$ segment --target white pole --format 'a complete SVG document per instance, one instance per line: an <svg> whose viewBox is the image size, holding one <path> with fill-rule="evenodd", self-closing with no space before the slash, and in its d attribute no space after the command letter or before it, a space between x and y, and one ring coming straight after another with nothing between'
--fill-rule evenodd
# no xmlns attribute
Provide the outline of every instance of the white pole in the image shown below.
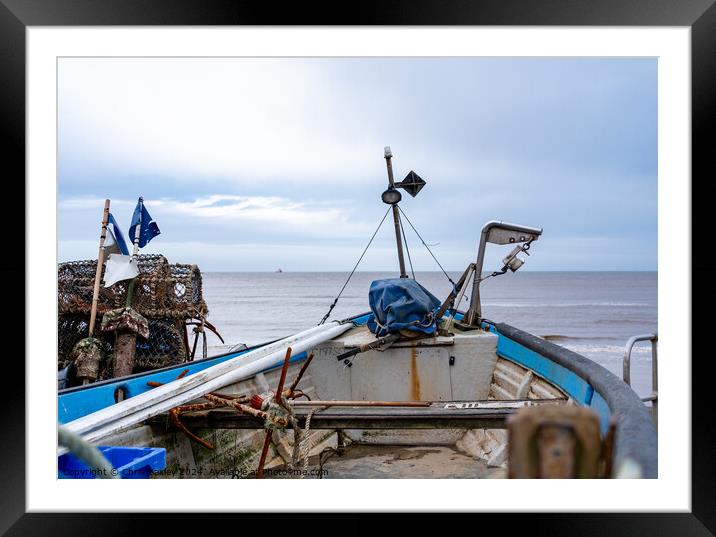
<svg viewBox="0 0 716 537"><path fill-rule="evenodd" d="M132 427L151 417L200 398L205 394L250 377L282 362L285 357L285 348L251 363L238 367L229 373L201 385L191 390L185 391L173 397L159 401L152 405L130 415L121 417L97 429L87 432L81 436L88 442L97 442L102 439ZM352 327L349 323L342 325L335 325L325 332L303 340L291 346L295 354L312 348L339 335ZM74 422L67 425L71 426Z"/></svg>
<svg viewBox="0 0 716 537"><path fill-rule="evenodd" d="M336 321L312 328L221 363L189 376L174 381L95 412L66 424L71 431L81 434L98 428L122 416L130 415L158 402L169 398L206 383L239 367L252 363L278 351L284 352L288 346L293 347L302 340L319 333L325 332L336 325ZM351 327L350 323L338 326L345 327L344 331Z"/></svg>

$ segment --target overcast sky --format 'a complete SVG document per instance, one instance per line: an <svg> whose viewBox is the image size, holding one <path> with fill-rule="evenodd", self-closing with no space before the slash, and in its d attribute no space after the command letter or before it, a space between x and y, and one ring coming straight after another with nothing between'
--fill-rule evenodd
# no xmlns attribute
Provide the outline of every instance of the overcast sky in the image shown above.
<svg viewBox="0 0 716 537"><path fill-rule="evenodd" d="M428 182L416 199L404 194L401 206L446 268L459 271L474 260L481 226L488 220L497 219L545 228L523 270L657 270L657 60L651 59L81 59L66 58L59 61L59 183L59 261L96 258L103 200L110 197L113 213L126 232L138 195L142 197L162 232L142 252L164 254L172 262L191 262L208 271L315 270L350 271L387 208L379 199L387 184L383 146L391 145L396 181L413 169ZM361 270L397 270L393 226L387 220L362 264ZM407 237L416 271L438 269L406 224ZM490 247L485 270L496 269L509 247Z"/></svg>

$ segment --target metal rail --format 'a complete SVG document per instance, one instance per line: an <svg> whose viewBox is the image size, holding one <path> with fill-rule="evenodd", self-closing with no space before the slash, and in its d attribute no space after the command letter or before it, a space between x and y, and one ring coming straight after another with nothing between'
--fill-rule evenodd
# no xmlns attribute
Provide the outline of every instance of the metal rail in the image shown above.
<svg viewBox="0 0 716 537"><path fill-rule="evenodd" d="M634 347L637 342L644 341L650 341L652 353L652 390L650 394L640 399L644 402L651 402L651 412L655 425L658 421L658 371L657 350L658 334L644 334L631 337L626 344L623 361L623 379L626 384L631 386L631 377L630 373L631 355Z"/></svg>
<svg viewBox="0 0 716 537"><path fill-rule="evenodd" d="M295 401L293 410L298 428L305 428L306 421L311 414L310 426L312 430L365 429L506 429L506 420L520 408L541 405L553 405L566 404L566 399L546 399L547 400L479 401L394 402L358 401ZM264 419L225 408L219 408L182 414L182 424L191 429L265 429ZM148 423L167 427L167 414L150 417ZM331 406L317 411L310 408L314 403L354 405L350 407ZM289 423L285 428L290 429L294 426ZM391 405L410 405L406 406L386 406Z"/></svg>

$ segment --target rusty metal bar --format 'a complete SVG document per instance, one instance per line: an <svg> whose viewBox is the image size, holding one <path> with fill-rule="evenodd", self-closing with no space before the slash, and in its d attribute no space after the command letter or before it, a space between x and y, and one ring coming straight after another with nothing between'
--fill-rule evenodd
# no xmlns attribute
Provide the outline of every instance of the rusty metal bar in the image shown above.
<svg viewBox="0 0 716 537"><path fill-rule="evenodd" d="M291 347L288 347L286 351L284 362L282 368L280 378L274 398L276 403L283 406L282 395L292 351ZM256 479L262 479L264 467L272 435L272 431L270 428L266 430L264 442L256 473Z"/></svg>
<svg viewBox="0 0 716 537"><path fill-rule="evenodd" d="M288 396L292 397L299 383L308 367L313 359L314 355L313 353L310 353L307 358L304 362L297 376L291 385L288 390Z"/></svg>
<svg viewBox="0 0 716 537"><path fill-rule="evenodd" d="M470 263L463 273L453 289L441 306L435 316L439 321L446 311L450 308L451 302L458 298L458 301L453 306L455 310L459 309L459 302L465 291L464 287L467 283L472 272L475 268L475 263ZM460 297L457 296L459 292Z"/></svg>
<svg viewBox="0 0 716 537"><path fill-rule="evenodd" d="M430 407L432 403L427 401L375 401L323 400L313 400L311 401L295 401L291 403L295 407L331 406L350 407Z"/></svg>
<svg viewBox="0 0 716 537"><path fill-rule="evenodd" d="M271 429L267 429L261 454L256 473L256 479L263 479L263 471L271 439Z"/></svg>
<svg viewBox="0 0 716 537"><path fill-rule="evenodd" d="M222 344L226 344L223 338L215 327L206 319L201 319L205 327L210 329L220 340ZM201 323L197 321L188 320L185 325L200 325Z"/></svg>
<svg viewBox="0 0 716 537"><path fill-rule="evenodd" d="M274 398L275 402L279 404L283 404L281 398L287 374L289 363L291 357L292 351L291 347L288 347L286 351L284 362L282 368L280 377L277 389Z"/></svg>
<svg viewBox="0 0 716 537"><path fill-rule="evenodd" d="M514 413L516 409L482 409L467 411L424 412L429 409L404 408L400 409L408 412L397 413L391 412L374 412L366 413L358 410L371 410L364 407L349 409L341 408L321 410L313 414L311 420L311 430L376 429L462 429L482 428L501 429L506 428L505 419ZM193 429L242 429L255 430L264 428L264 420L249 415L237 413L227 409L219 409L182 415L184 425ZM295 416L297 426L303 430L309 412L296 409ZM148 422L166 424L166 417L153 417ZM293 425L289 423L286 429L292 429Z"/></svg>
<svg viewBox="0 0 716 537"><path fill-rule="evenodd" d="M215 408L218 404L210 402L208 403L202 403L177 407L169 411L170 422L192 440L200 444L208 449L213 450L214 446L210 443L194 434L181 422L180 418L181 412L186 412L199 411L211 408Z"/></svg>
<svg viewBox="0 0 716 537"><path fill-rule="evenodd" d="M332 407L314 412L310 405L294 405L294 414L297 426L303 428L308 415L312 413L311 429L339 430L344 429L434 429L457 428L506 428L505 419L525 406L566 404L562 398L553 400L529 400L509 401L510 405L505 401L459 402L410 402L427 406L381 407L360 406L356 407ZM182 421L193 428L242 429L263 429L265 420L249 415L236 413L228 409L221 408L182 416ZM149 422L166 423L161 417L153 417ZM333 402L323 400L322 405ZM292 428L290 422L287 428Z"/></svg>

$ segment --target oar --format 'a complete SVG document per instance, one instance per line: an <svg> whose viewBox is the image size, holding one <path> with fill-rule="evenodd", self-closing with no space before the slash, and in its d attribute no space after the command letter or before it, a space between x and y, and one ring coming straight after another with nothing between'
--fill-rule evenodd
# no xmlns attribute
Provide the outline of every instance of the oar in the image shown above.
<svg viewBox="0 0 716 537"><path fill-rule="evenodd" d="M88 333L88 337L77 343L73 349L73 354L77 373L77 378L81 379L83 384L87 384L97 379L99 375L99 366L102 356L102 349L100 341L93 337L96 321L100 285L104 259L104 246L109 218L110 200L106 198L104 208L95 278Z"/></svg>

